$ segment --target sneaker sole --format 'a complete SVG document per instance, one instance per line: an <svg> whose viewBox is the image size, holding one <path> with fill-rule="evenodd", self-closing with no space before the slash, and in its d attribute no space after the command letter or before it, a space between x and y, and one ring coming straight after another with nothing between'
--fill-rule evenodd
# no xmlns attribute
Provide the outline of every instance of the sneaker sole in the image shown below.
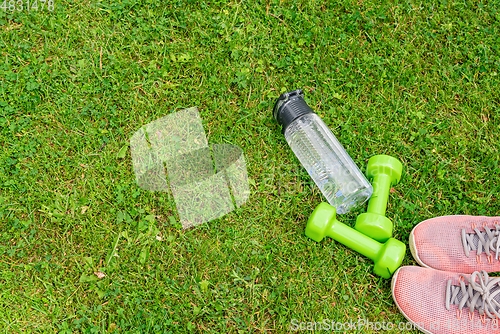
<svg viewBox="0 0 500 334"><path fill-rule="evenodd" d="M394 291L395 285L399 271L403 268L399 268L393 275L393 277L391 281L391 290L394 302L401 313L406 319L422 332L426 334L435 334L425 329L420 327L411 320L403 311L400 307L397 301L394 296Z"/></svg>
<svg viewBox="0 0 500 334"><path fill-rule="evenodd" d="M409 237L409 247L412 255L415 261L421 266L427 268L432 268L423 262L422 262L418 255L418 253L414 239L414 232L417 227L422 223L417 224L412 230Z"/></svg>

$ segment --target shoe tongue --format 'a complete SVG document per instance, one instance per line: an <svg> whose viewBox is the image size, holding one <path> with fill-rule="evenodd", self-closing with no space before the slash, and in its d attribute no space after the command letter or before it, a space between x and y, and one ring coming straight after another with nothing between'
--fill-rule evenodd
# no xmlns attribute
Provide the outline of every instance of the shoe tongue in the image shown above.
<svg viewBox="0 0 500 334"><path fill-rule="evenodd" d="M472 235L472 243L475 249L477 249L480 241L479 236L475 233L470 234L468 235ZM484 252L484 249L483 250Z"/></svg>

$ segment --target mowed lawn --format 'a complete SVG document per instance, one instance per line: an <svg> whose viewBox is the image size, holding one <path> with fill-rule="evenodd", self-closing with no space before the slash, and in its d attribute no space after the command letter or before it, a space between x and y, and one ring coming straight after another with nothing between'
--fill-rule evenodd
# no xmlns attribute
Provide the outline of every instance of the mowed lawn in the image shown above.
<svg viewBox="0 0 500 334"><path fill-rule="evenodd" d="M403 180L391 190L387 215L395 224L394 236L406 243L414 225L428 218L449 214L500 215L500 182L499 153L500 3L496 1L264 1L54 1L51 11L31 1L30 7L5 0L0 9L0 332L7 333L284 333L292 331L292 323L329 321L405 322L391 298L390 282L372 274L372 261L327 238L319 244L303 236L306 222L313 209L324 199L288 147L271 111L280 93L302 87L307 102L329 126L363 172L371 155L389 154L403 161ZM234 144L244 150L252 194L246 204L221 218L183 231L171 194L141 190L136 184L128 144L132 134L146 124L171 113L197 105L210 143ZM356 216L366 210L366 205L338 219L353 227ZM408 250L404 265L416 265Z"/></svg>

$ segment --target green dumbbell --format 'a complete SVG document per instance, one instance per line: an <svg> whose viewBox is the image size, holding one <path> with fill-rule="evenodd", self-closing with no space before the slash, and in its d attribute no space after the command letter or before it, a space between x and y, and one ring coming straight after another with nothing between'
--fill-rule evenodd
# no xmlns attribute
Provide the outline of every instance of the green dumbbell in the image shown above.
<svg viewBox="0 0 500 334"><path fill-rule="evenodd" d="M378 155L370 158L368 162L366 174L368 178L373 178L373 193L368 204L367 212L358 216L355 225L355 229L372 238L378 241L384 242L392 236L393 225L390 219L385 216L389 194L391 187L399 182L402 172L403 167L401 163L398 159L385 155Z"/></svg>
<svg viewBox="0 0 500 334"><path fill-rule="evenodd" d="M326 235L337 241L363 255L371 259L375 264L374 269L374 273L384 278L390 278L401 264L405 254L406 248L405 244L393 238L389 238L384 244L378 242L356 230L340 222L336 218L336 209L327 203L321 203L315 209L308 220L305 231L306 236L318 242L322 240Z"/></svg>

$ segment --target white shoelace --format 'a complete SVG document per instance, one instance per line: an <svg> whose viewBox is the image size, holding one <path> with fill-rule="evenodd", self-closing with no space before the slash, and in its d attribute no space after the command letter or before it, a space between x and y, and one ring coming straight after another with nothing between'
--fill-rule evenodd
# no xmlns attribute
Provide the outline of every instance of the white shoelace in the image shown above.
<svg viewBox="0 0 500 334"><path fill-rule="evenodd" d="M464 228L462 231L462 242L464 251L467 257L469 257L471 251L476 251L476 257L479 257L484 251L487 255L489 260L492 250L495 254L495 259L498 260L500 252L500 225L495 224L495 228L491 229L484 225L483 227L485 231L481 231L476 227L473 229L475 233L466 233Z"/></svg>
<svg viewBox="0 0 500 334"><path fill-rule="evenodd" d="M481 316L485 314L491 318L500 317L500 278L496 277L489 277L486 271L476 272L472 273L469 280L463 275L460 276L464 279L460 281L460 286L451 285L452 280L448 280L446 290L446 294L445 298L446 304L446 309L450 311L450 305L457 305L460 313L465 305L468 307L471 314L477 309ZM468 281L468 285L464 283Z"/></svg>

